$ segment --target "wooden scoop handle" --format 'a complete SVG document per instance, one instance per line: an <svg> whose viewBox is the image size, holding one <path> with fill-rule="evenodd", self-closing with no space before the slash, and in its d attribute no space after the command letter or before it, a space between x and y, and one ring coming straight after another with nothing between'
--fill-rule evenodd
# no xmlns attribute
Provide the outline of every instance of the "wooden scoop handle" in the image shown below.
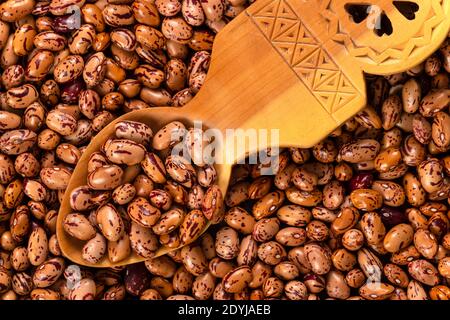
<svg viewBox="0 0 450 320"><path fill-rule="evenodd" d="M313 145L353 115L365 105L365 85L361 69L352 69L351 63L333 58L332 54L303 22L287 1L260 0L230 23L222 32L217 35L213 49L211 65L204 85L196 97L183 110L192 119L202 119L208 127L222 130L231 129L254 129L279 130L280 138L280 145L289 146L309 147Z"/></svg>
<svg viewBox="0 0 450 320"><path fill-rule="evenodd" d="M356 23L349 12L348 5L361 4L360 0L259 0L234 20L218 34L214 43L211 66L205 83L197 96L184 110L192 119L202 119L207 125L224 131L228 128L253 129L279 129L281 146L311 147L365 106L366 101L363 71L381 74L400 72L420 63L436 50L447 36L450 24L450 0L412 0L418 6L411 21L394 5L400 1L384 0L371 0L372 10L378 9L379 20L383 14L390 19L393 29L390 35L378 35L370 24L370 20L377 22L376 18L369 16L362 22Z"/></svg>

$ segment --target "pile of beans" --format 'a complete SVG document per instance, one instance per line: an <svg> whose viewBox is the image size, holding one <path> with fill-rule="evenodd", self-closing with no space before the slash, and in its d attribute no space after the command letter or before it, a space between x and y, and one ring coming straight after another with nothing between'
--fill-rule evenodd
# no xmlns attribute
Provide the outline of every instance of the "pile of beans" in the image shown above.
<svg viewBox="0 0 450 320"><path fill-rule="evenodd" d="M51 285L54 289L58 284L38 280L51 275L60 282L62 271L71 263L62 257L55 233L57 211L73 170L86 146L94 135L117 117L129 111L163 105L178 107L188 102L202 86L210 61L210 53L215 34L248 5L248 0L221 1L119 0L9 0L0 2L0 240L0 299L31 299L66 297L60 290L46 289ZM110 285L111 281L101 281Z"/></svg>
<svg viewBox="0 0 450 320"><path fill-rule="evenodd" d="M275 176L261 176L262 165L242 165L234 168L231 187L226 195L223 221L211 227L200 238L183 248L144 263L105 269L78 267L62 256L55 233L57 212L74 167L91 138L117 116L133 110L162 105L183 106L199 91L207 73L214 34L252 1L226 0L98 0L10 0L0 3L0 199L0 299L316 299L450 299L450 235L449 231L450 155L449 77L450 73L450 40L420 65L406 72L386 77L367 76L369 106L311 149L284 149L279 156L279 169ZM187 195L186 209L200 211L206 188L169 183L155 184L141 165L119 164L126 182L109 190L96 190L97 179L86 189L89 195L111 194L97 202L106 208L126 206L119 194L135 187L134 201L142 198L153 206L149 193L156 190L168 192L177 205L177 191ZM80 27L66 10L73 5L80 8L82 21ZM118 165L100 152L92 157L104 160L101 167ZM80 210L90 223L95 226L93 210ZM158 243L168 245L174 238L158 236ZM126 229L127 211L117 208ZM108 259L122 259L108 251ZM95 233L107 237L100 228Z"/></svg>
<svg viewBox="0 0 450 320"><path fill-rule="evenodd" d="M188 129L179 121L172 122L163 127L153 136L153 131L148 125L133 121L120 121L115 124L115 136L110 138L103 144L101 151L93 153L90 157L87 167L88 174L86 184L76 188L70 194L70 205L75 212L66 215L63 224L64 230L72 237L86 242L82 249L82 258L87 262L97 264L108 250L108 259L115 264L129 257L132 248L137 255L147 259L152 258L162 245L172 249L191 243L199 237L209 222L216 224L224 219L223 196L218 186L214 184L217 176L214 166L203 164L199 166L194 165L184 156L173 154L170 149L180 142L185 145L190 155L195 159L194 139L203 135L201 130L192 128Z"/></svg>

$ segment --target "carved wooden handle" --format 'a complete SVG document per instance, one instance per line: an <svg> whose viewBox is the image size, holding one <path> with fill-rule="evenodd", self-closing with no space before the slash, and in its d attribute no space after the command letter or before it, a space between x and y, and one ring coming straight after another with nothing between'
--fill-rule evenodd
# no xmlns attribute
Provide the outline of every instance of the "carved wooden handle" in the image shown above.
<svg viewBox="0 0 450 320"><path fill-rule="evenodd" d="M275 49L325 110L332 115L348 105L353 105L356 99L364 94L364 85L362 81L362 75L358 66L356 75L357 79L351 79L330 51L324 45L324 41L315 35L326 33L326 29L316 30L326 25L308 25L301 16L302 6L306 9L312 4L320 2L308 0L304 1L294 0L290 1L284 0L269 0L258 2L249 9L247 13L258 28L265 36ZM352 107L353 113L357 111ZM305 9L304 13L310 13Z"/></svg>

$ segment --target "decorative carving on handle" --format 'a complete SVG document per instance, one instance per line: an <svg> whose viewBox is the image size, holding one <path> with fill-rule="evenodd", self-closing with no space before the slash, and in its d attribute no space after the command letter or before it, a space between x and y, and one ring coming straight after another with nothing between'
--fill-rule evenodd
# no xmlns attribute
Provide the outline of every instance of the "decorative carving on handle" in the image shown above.
<svg viewBox="0 0 450 320"><path fill-rule="evenodd" d="M309 29L292 7L287 0L273 0L257 10L247 10L247 13L257 27L283 59L325 110L331 115L348 104L361 94L350 80L339 67L317 38L313 36Z"/></svg>
<svg viewBox="0 0 450 320"><path fill-rule="evenodd" d="M318 11L326 23L329 37L335 42L345 47L348 52L361 66L366 72L384 74L397 72L419 62L434 51L445 38L449 30L450 22L450 0L411 0L405 1L387 0L369 0L365 1L355 0L316 0ZM390 25L391 33L381 35L376 32L367 32L361 35L361 28L366 29L367 25L371 23L367 17L368 12L375 8L378 13L371 19L381 19L381 13ZM348 11L348 5L367 7L366 17L362 16L363 21L354 21ZM413 9L406 13L401 11L401 4L411 4Z"/></svg>

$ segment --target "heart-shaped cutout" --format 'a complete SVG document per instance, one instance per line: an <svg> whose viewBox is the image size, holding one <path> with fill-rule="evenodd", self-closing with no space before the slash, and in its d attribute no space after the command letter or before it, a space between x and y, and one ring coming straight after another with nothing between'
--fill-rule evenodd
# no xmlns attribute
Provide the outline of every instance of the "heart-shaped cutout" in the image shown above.
<svg viewBox="0 0 450 320"><path fill-rule="evenodd" d="M385 34L388 35L392 34L393 30L392 24L385 12L375 5L362 3L360 4L349 4L345 5L345 9L347 13L351 15L353 22L359 24L367 19L367 27L373 30L377 36L381 37ZM399 2L405 2L404 0Z"/></svg>
<svg viewBox="0 0 450 320"><path fill-rule="evenodd" d="M354 22L358 24L362 22L368 17L370 10L371 5L369 4L346 4L345 7L346 12L351 15Z"/></svg>
<svg viewBox="0 0 450 320"><path fill-rule="evenodd" d="M386 14L385 12L382 12L378 18L374 31L379 37L383 36L384 34L388 35L392 35L393 29L392 24L389 18Z"/></svg>
<svg viewBox="0 0 450 320"><path fill-rule="evenodd" d="M410 20L414 20L415 18L415 13L419 10L419 6L417 3L409 1L393 1L394 5L397 9L406 19Z"/></svg>

